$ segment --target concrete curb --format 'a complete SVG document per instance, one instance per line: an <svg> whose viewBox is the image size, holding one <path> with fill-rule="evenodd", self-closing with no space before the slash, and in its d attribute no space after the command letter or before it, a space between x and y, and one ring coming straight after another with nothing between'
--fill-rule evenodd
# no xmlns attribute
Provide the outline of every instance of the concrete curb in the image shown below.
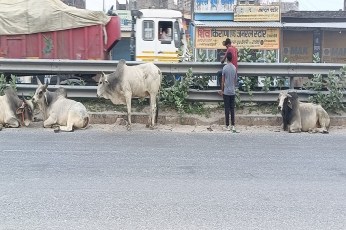
<svg viewBox="0 0 346 230"><path fill-rule="evenodd" d="M210 118L206 118L201 116L191 115L176 116L167 114L163 115L159 115L158 119L158 123L165 125L169 124L192 125L224 125L224 118L222 113L219 117ZM236 114L236 125L253 126L279 126L282 124L281 120L281 116L277 115L250 115ZM114 124L118 118L123 118L127 121L127 117L126 113L110 112L89 112L90 116L90 124ZM144 113L132 113L132 123L148 124L148 115ZM346 126L346 116L331 116L331 126Z"/></svg>

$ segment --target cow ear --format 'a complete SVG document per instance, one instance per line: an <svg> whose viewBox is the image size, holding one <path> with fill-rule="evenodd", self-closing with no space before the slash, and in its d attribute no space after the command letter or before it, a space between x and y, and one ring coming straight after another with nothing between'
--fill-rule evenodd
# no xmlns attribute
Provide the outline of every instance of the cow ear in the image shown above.
<svg viewBox="0 0 346 230"><path fill-rule="evenodd" d="M26 104L27 104L27 101L24 96L22 92L22 96L21 94L23 102Z"/></svg>
<svg viewBox="0 0 346 230"><path fill-rule="evenodd" d="M48 101L47 94L44 94L44 98L45 98L46 105L48 105Z"/></svg>

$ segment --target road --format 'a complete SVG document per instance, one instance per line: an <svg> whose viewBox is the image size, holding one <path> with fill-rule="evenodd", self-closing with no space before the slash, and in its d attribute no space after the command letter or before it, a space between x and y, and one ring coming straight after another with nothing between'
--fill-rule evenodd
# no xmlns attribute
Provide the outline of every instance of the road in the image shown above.
<svg viewBox="0 0 346 230"><path fill-rule="evenodd" d="M81 130L70 133L55 133L51 130L38 128L4 129L0 134L0 229L22 230L77 229L155 229L159 230L170 229L218 229L265 229L346 230L346 133L341 131L328 134L291 134L269 130L254 132L245 129L236 134L220 132L181 132L167 129L149 130L135 128L130 132L105 126L95 126L85 130Z"/></svg>

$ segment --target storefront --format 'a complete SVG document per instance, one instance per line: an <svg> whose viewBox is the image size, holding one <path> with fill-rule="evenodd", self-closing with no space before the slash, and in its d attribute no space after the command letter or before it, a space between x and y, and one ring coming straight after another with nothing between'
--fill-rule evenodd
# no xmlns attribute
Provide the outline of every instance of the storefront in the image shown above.
<svg viewBox="0 0 346 230"><path fill-rule="evenodd" d="M346 63L346 22L333 22L335 23L325 22L322 23L316 22L310 23L283 23L283 44L281 49L282 51L282 60L286 58L289 62L315 62L317 61L329 63Z"/></svg>
<svg viewBox="0 0 346 230"><path fill-rule="evenodd" d="M231 15L231 19L227 20L215 20L215 16L212 20L202 20L203 19L198 13L194 19L201 19L193 21L194 31L194 39L195 57L198 62L199 56L206 56L208 60L212 61L212 60L216 61L220 60L220 56L223 55L225 48L222 43L226 38L230 38L232 42L232 45L238 48L238 50L245 49L250 49L256 51L260 50L265 52L267 50L279 50L280 46L280 32L281 34L280 11L279 6L275 5L264 6L246 5L237 5L239 6L234 6L233 11L225 15Z"/></svg>
<svg viewBox="0 0 346 230"><path fill-rule="evenodd" d="M322 62L331 63L346 63L346 28L344 29L340 29L335 31L327 30L323 30L322 51L322 55L321 60Z"/></svg>
<svg viewBox="0 0 346 230"><path fill-rule="evenodd" d="M283 33L283 44L281 49L282 51L282 61L284 60L289 62L304 63L311 63L313 60L313 31L300 31L284 30Z"/></svg>

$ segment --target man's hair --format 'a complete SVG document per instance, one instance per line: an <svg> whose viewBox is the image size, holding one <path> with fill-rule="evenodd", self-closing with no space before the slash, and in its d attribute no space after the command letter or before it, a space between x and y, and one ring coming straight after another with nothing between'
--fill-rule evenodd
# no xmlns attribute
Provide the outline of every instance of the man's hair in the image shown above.
<svg viewBox="0 0 346 230"><path fill-rule="evenodd" d="M232 60L232 53L231 52L227 52L226 57L229 62L233 61Z"/></svg>
<svg viewBox="0 0 346 230"><path fill-rule="evenodd" d="M231 41L228 37L226 40L222 42L224 46L229 45L231 45Z"/></svg>

